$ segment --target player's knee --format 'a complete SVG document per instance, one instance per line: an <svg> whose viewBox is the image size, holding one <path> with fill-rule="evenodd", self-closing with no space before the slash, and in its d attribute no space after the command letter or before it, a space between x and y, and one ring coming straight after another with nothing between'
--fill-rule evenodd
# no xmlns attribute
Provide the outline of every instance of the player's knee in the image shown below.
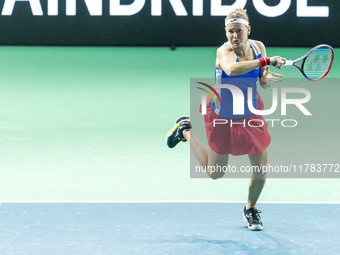
<svg viewBox="0 0 340 255"><path fill-rule="evenodd" d="M252 175L253 179L255 179L259 181L267 179L266 178L266 171L267 173L266 165L263 165L259 166L251 166L253 167L252 170L253 170Z"/></svg>
<svg viewBox="0 0 340 255"><path fill-rule="evenodd" d="M253 173L253 180L259 182L264 182L266 179L266 172L260 172L258 173Z"/></svg>

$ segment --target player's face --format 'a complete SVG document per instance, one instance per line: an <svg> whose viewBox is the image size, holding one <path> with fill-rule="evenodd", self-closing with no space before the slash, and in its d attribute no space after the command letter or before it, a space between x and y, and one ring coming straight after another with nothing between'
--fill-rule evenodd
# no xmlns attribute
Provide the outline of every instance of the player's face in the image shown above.
<svg viewBox="0 0 340 255"><path fill-rule="evenodd" d="M228 39L232 46L236 48L248 42L248 36L250 32L250 25L248 28L246 25L238 23L234 23L236 24L228 24L226 28L226 35Z"/></svg>

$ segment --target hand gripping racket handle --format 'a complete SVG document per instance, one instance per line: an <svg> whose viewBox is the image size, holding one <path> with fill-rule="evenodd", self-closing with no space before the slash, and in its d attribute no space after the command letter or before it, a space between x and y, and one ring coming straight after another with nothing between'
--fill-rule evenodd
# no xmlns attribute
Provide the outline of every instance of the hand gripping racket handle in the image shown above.
<svg viewBox="0 0 340 255"><path fill-rule="evenodd" d="M295 62L291 60L287 60L285 64L282 66L292 66L296 63Z"/></svg>

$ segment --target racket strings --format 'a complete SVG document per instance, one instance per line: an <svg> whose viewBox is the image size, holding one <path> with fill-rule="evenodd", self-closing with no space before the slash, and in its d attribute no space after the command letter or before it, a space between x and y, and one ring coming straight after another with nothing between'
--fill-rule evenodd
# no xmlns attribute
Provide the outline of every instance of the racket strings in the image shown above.
<svg viewBox="0 0 340 255"><path fill-rule="evenodd" d="M304 72L308 77L312 79L316 79L322 76L327 70L329 66L331 61L331 57L332 53L330 49L326 47L321 47L312 52L306 59L304 65Z"/></svg>

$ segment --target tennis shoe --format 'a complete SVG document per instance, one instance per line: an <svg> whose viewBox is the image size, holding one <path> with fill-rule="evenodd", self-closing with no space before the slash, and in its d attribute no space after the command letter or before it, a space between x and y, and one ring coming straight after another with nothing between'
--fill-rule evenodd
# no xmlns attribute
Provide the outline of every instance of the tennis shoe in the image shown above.
<svg viewBox="0 0 340 255"><path fill-rule="evenodd" d="M182 116L177 119L175 124L173 128L168 132L166 138L166 142L169 148L174 148L180 141L185 142L186 140L183 135L183 131L186 130L188 130L192 128L189 117L187 116Z"/></svg>
<svg viewBox="0 0 340 255"><path fill-rule="evenodd" d="M261 211L256 209L255 207L253 208L246 209L244 206L243 219L248 225L248 229L255 231L261 231L263 228L263 222L262 224L261 218L259 214L262 213Z"/></svg>

